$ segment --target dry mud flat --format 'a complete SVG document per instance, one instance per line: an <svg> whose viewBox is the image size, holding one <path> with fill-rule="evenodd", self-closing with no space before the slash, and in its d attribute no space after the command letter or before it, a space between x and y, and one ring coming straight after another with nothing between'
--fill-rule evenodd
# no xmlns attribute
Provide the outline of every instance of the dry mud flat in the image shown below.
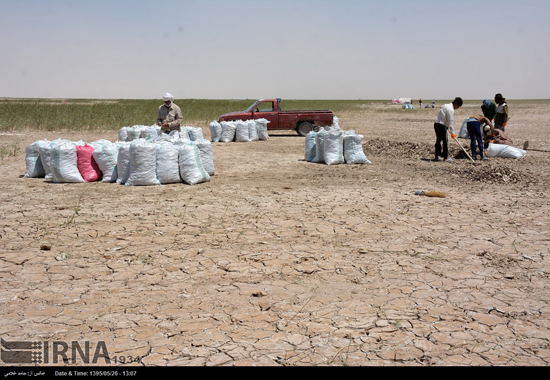
<svg viewBox="0 0 550 380"><path fill-rule="evenodd" d="M272 135L267 142L213 144L216 172L209 183L191 186L180 184L138 188L105 183L61 184L20 177L25 171L23 146L37 139L60 137L90 142L101 137L115 141L117 133L32 132L2 135L2 146L21 146L17 157L4 157L1 168L0 335L6 341L52 341L105 343L111 357L147 366L358 365L547 366L550 362L550 220L549 216L550 153L530 151L523 160L498 158L475 166L462 157L459 145L451 143L453 163L432 162L436 109L403 110L383 105L338 115L343 129L353 129L364 135L364 149L372 165L327 165L304 162L304 139L291 133ZM510 106L514 116L507 130L519 147L528 139L532 148L549 150L550 103ZM446 199L413 195L416 190L445 191ZM465 106L456 112L457 121L477 112L478 106Z"/></svg>

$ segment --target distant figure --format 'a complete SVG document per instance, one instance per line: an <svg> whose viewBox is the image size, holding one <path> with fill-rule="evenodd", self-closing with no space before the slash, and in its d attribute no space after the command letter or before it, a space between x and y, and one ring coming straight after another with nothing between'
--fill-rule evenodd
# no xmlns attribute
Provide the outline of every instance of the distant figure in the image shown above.
<svg viewBox="0 0 550 380"><path fill-rule="evenodd" d="M180 126L183 119L182 112L179 106L173 103L173 96L169 93L165 93L163 96L164 105L159 106L158 112L157 123L161 128L161 133L169 134L171 131L176 130L180 131Z"/></svg>
<svg viewBox="0 0 550 380"><path fill-rule="evenodd" d="M495 128L503 131L504 133L509 117L508 110L508 106L504 97L499 93L495 95L495 101L497 105L497 112L495 118Z"/></svg>
<svg viewBox="0 0 550 380"><path fill-rule="evenodd" d="M497 112L497 105L493 102L488 99L484 99L481 108L483 115L490 120L493 122Z"/></svg>
<svg viewBox="0 0 550 380"><path fill-rule="evenodd" d="M436 104L434 99L433 101L432 99L432 108L435 108L435 104Z"/></svg>
<svg viewBox="0 0 550 380"><path fill-rule="evenodd" d="M420 97L419 102L419 108L422 108L422 100Z"/></svg>
<svg viewBox="0 0 550 380"><path fill-rule="evenodd" d="M444 160L449 162L453 160L448 157L448 130L451 134L451 138L456 139L456 134L454 133L453 124L454 111L463 105L463 101L460 97L456 97L452 103L446 104L443 105L438 113L436 120L434 124L434 129L436 134L435 155L435 161L440 161ZM435 108L435 102L431 104Z"/></svg>

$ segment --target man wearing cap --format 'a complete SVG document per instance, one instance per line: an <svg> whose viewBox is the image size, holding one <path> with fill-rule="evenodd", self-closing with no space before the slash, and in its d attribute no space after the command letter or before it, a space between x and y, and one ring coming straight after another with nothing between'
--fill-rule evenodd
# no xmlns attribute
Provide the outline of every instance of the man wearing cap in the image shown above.
<svg viewBox="0 0 550 380"><path fill-rule="evenodd" d="M159 106L158 112L157 123L161 128L161 133L169 133L174 130L180 131L180 126L183 119L182 112L180 107L173 103L173 96L169 93L165 93L163 96L164 105Z"/></svg>
<svg viewBox="0 0 550 380"><path fill-rule="evenodd" d="M481 108L483 115L488 119L492 121L493 121L497 113L497 105L493 102L492 102L488 99L484 99Z"/></svg>

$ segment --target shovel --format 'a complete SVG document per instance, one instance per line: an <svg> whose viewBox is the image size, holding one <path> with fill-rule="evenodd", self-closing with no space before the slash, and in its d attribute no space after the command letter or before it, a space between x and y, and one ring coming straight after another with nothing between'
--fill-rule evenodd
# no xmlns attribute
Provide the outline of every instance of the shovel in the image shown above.
<svg viewBox="0 0 550 380"><path fill-rule="evenodd" d="M460 143L458 140L459 139L454 138L456 139L452 139L455 140L460 147L469 158L471 161L471 162L475 164L476 163L471 156L464 148Z"/></svg>
<svg viewBox="0 0 550 380"><path fill-rule="evenodd" d="M544 152L550 152L550 151L546 150L536 149L531 149L533 148L529 149L528 147L529 145L529 141L525 141L524 145L523 146L523 150L535 151Z"/></svg>

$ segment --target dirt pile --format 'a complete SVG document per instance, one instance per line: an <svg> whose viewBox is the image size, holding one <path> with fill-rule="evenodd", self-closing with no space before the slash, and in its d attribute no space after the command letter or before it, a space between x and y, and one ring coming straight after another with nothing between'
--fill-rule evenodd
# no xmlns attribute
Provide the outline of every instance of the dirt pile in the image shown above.
<svg viewBox="0 0 550 380"><path fill-rule="evenodd" d="M497 184L500 183L514 183L530 182L534 180L520 171L520 170L501 165L491 165L483 166L473 166L464 170L463 173L463 177L467 178L474 181Z"/></svg>
<svg viewBox="0 0 550 380"><path fill-rule="evenodd" d="M367 156L371 155L382 156L391 156L405 158L414 158L419 159L429 157L431 153L430 152L433 148L433 144L409 142L407 141L391 141L377 138L365 141L363 143L364 150Z"/></svg>

